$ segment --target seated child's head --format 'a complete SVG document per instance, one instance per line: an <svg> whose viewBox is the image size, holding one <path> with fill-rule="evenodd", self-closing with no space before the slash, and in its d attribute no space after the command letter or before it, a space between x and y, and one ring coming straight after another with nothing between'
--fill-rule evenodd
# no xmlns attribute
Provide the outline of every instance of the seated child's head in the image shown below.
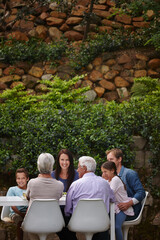
<svg viewBox="0 0 160 240"><path fill-rule="evenodd" d="M29 179L29 174L27 170L28 169L22 168L20 168L16 170L16 180L18 187L22 189L26 189L27 187L27 182Z"/></svg>
<svg viewBox="0 0 160 240"><path fill-rule="evenodd" d="M114 162L108 161L104 163L103 163L101 167L102 175L103 178L110 181L116 174L117 176L116 166Z"/></svg>

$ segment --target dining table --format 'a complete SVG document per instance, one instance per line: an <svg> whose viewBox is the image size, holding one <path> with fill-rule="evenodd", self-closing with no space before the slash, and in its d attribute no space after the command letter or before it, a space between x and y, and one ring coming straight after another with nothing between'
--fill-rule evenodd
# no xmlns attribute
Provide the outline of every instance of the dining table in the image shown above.
<svg viewBox="0 0 160 240"><path fill-rule="evenodd" d="M22 196L23 197L15 196L0 196L0 206L28 206L28 200ZM59 205L65 205L66 197L64 194L59 200Z"/></svg>

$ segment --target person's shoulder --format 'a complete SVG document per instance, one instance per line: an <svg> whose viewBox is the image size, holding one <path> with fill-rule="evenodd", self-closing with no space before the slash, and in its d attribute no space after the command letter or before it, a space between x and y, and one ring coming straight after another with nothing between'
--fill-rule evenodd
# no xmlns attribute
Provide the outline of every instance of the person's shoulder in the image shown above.
<svg viewBox="0 0 160 240"><path fill-rule="evenodd" d="M136 171L130 168L128 168L124 167L124 172L128 173L126 174L131 174L136 175L138 173Z"/></svg>
<svg viewBox="0 0 160 240"><path fill-rule="evenodd" d="M130 180L136 179L139 180L139 177L137 171L134 170L129 168L124 168L124 169L126 176L127 179Z"/></svg>
<svg viewBox="0 0 160 240"><path fill-rule="evenodd" d="M53 186L54 187L58 189L61 189L63 192L64 186L64 185L60 180L52 179L51 179Z"/></svg>
<svg viewBox="0 0 160 240"><path fill-rule="evenodd" d="M13 186L9 188L7 192L8 197L9 196L16 195L17 192L19 188L17 187L19 186Z"/></svg>
<svg viewBox="0 0 160 240"><path fill-rule="evenodd" d="M17 186L11 186L9 189L13 190L19 187Z"/></svg>
<svg viewBox="0 0 160 240"><path fill-rule="evenodd" d="M98 181L102 183L102 184L109 185L108 180L105 179L100 176L95 175L95 176L97 180Z"/></svg>
<svg viewBox="0 0 160 240"><path fill-rule="evenodd" d="M68 190L69 191L73 191L74 189L78 189L79 187L83 185L83 181L82 178L81 178L77 179L77 180L72 182Z"/></svg>
<svg viewBox="0 0 160 240"><path fill-rule="evenodd" d="M52 179L53 178L55 178L55 170L51 172Z"/></svg>
<svg viewBox="0 0 160 240"><path fill-rule="evenodd" d="M74 170L75 173L74 180L78 180L79 178L79 174L77 170Z"/></svg>
<svg viewBox="0 0 160 240"><path fill-rule="evenodd" d="M120 178L118 176L114 176L111 181L115 183L121 182Z"/></svg>
<svg viewBox="0 0 160 240"><path fill-rule="evenodd" d="M8 192L10 191L14 191L19 187L17 186L11 186L13 187L9 187Z"/></svg>
<svg viewBox="0 0 160 240"><path fill-rule="evenodd" d="M38 177L36 178L32 178L28 181L28 185L29 185L37 181L38 181Z"/></svg>
<svg viewBox="0 0 160 240"><path fill-rule="evenodd" d="M62 181L54 179L53 179L56 184L57 182L57 185L61 185L64 186Z"/></svg>
<svg viewBox="0 0 160 240"><path fill-rule="evenodd" d="M82 178L79 178L75 181L73 181L70 187L73 186L71 187L75 187L77 185L84 184L82 183L86 181L85 180L82 176Z"/></svg>

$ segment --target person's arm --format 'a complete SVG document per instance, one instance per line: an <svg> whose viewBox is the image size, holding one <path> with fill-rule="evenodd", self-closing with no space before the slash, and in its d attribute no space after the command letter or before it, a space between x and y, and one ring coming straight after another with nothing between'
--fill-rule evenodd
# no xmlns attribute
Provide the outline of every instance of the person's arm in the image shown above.
<svg viewBox="0 0 160 240"><path fill-rule="evenodd" d="M122 180L118 177L117 176L113 178L112 179L110 183L111 188L113 191L115 195L117 191L118 192L120 187L122 184ZM121 211L125 211L126 210L131 206L133 205L133 201L131 200L127 202L122 202L117 205Z"/></svg>
<svg viewBox="0 0 160 240"><path fill-rule="evenodd" d="M112 178L111 182L109 183L111 191L110 192L110 200L111 202L115 202L115 191L116 193L118 186L118 182L117 184L116 178Z"/></svg>
<svg viewBox="0 0 160 240"><path fill-rule="evenodd" d="M26 196L27 200L30 200L30 186L31 182L30 184L31 180L30 180L27 185Z"/></svg>
<svg viewBox="0 0 160 240"><path fill-rule="evenodd" d="M110 198L110 202L114 203L115 201L115 196L113 191L110 187L110 193L109 194Z"/></svg>
<svg viewBox="0 0 160 240"><path fill-rule="evenodd" d="M15 206L11 206L12 210L16 213L22 217L26 216L24 215L26 214L18 210L19 209Z"/></svg>
<svg viewBox="0 0 160 240"><path fill-rule="evenodd" d="M137 203L142 201L144 199L145 195L145 191L140 180L138 176L138 173L134 171L129 171L126 176L127 184L128 182L128 186L130 189L131 194L132 192L132 199L133 205L137 204Z"/></svg>
<svg viewBox="0 0 160 240"><path fill-rule="evenodd" d="M55 170L51 172L51 177L55 179Z"/></svg>
<svg viewBox="0 0 160 240"><path fill-rule="evenodd" d="M132 196L133 195L131 200L127 202L118 204L119 209L123 211L127 210L130 207L134 205L135 205L141 201L142 201L145 196L145 191L139 178L137 172L133 171L129 171L126 176L126 179L129 189L130 187L129 191L132 192Z"/></svg>
<svg viewBox="0 0 160 240"><path fill-rule="evenodd" d="M66 201L65 209L64 212L65 210L65 215L68 216L70 216L72 214L73 210L73 201L72 201L74 193L74 188L73 183L72 183L68 191L67 190Z"/></svg>
<svg viewBox="0 0 160 240"><path fill-rule="evenodd" d="M121 211L125 211L130 207L133 205L133 200L131 199L130 201L126 202L119 203L118 206Z"/></svg>
<svg viewBox="0 0 160 240"><path fill-rule="evenodd" d="M74 181L78 180L79 179L79 175L76 169L75 172Z"/></svg>
<svg viewBox="0 0 160 240"><path fill-rule="evenodd" d="M15 196L14 193L13 189L14 188L10 187L7 192L6 196Z"/></svg>
<svg viewBox="0 0 160 240"><path fill-rule="evenodd" d="M12 210L19 215L23 217L24 217L25 213L19 211L17 207L15 206L11 206ZM8 190L6 195L9 196L16 196L14 191L13 188L14 187L10 187Z"/></svg>

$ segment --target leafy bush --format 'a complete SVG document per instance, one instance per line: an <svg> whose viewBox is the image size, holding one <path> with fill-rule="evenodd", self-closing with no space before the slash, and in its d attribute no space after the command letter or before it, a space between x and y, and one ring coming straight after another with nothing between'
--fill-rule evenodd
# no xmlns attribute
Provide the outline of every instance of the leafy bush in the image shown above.
<svg viewBox="0 0 160 240"><path fill-rule="evenodd" d="M160 95L160 80L158 79L154 79L150 77L142 77L140 78L136 78L134 81L134 83L131 89L132 96L135 97L143 97L143 98L149 95L151 95L151 96L157 92L159 92Z"/></svg>
<svg viewBox="0 0 160 240"><path fill-rule="evenodd" d="M157 16L160 9L160 3L158 1L152 0L133 0L135 1L129 0L118 0L120 1L116 1L116 6L119 8L124 10L124 12L125 12L132 15L133 16L139 16L143 15L146 16L146 12L149 10L153 10Z"/></svg>
<svg viewBox="0 0 160 240"><path fill-rule="evenodd" d="M110 34L106 33L102 34L98 34L93 38L95 39L89 38L85 41L87 42L82 42L78 47L78 49L73 47L69 49L69 57L71 66L76 70L78 70L86 66L99 55L104 52L108 51L108 52L126 48L142 47L149 40L150 36L150 34L146 31L141 29L136 32L132 33L123 29L119 29L121 30L116 30L114 31Z"/></svg>
<svg viewBox="0 0 160 240"><path fill-rule="evenodd" d="M0 59L5 62L8 63L13 63L17 61L19 61L38 62L39 60L44 61L50 61L54 62L56 60L60 59L65 52L66 48L66 42L65 40L61 40L57 42L53 42L49 44L48 44L41 40L37 40L36 38L32 38L28 40L30 41L21 41L10 39L10 43L7 39L5 42L4 40L0 42Z"/></svg>
<svg viewBox="0 0 160 240"><path fill-rule="evenodd" d="M160 52L160 30L159 30L154 34L153 34L149 40L145 43L145 45L152 44L158 52L159 50Z"/></svg>
<svg viewBox="0 0 160 240"><path fill-rule="evenodd" d="M144 78L134 80L143 84L147 85L149 90L142 96L132 96L130 102L123 102L119 104L112 102L107 103L107 105L101 104L94 104L85 102L82 97L83 93L87 88L75 90L72 87L79 78L72 79L68 82L56 79L50 83L47 80L45 83L49 91L46 95L38 96L27 95L23 90L22 86L18 86L12 90L8 90L1 95L3 102L0 106L0 135L1 139L0 144L0 166L2 170L7 169L14 173L16 168L24 166L28 168L30 174L34 175L38 172L36 166L37 156L42 152L49 152L55 156L61 148L68 148L73 152L75 159L75 168L77 165L77 158L83 155L88 155L92 156L96 159L98 164L97 169L97 174L101 174L100 169L101 164L106 160L105 150L115 147L121 148L125 154L124 157L125 166L134 167L134 162L135 154L131 147L132 141L132 136L139 135L147 139L149 149L153 155L151 161L154 171L152 177L160 170L159 160L160 138L160 101L158 100L160 95L159 84L156 79ZM154 194L160 194L159 189L152 186ZM150 90L157 85L156 95ZM146 182L148 181L151 187L152 179L147 177Z"/></svg>
<svg viewBox="0 0 160 240"><path fill-rule="evenodd" d="M51 104L45 107L45 105L39 109L33 108L23 113L17 125L13 122L8 124L15 127L10 132L10 136L6 135L5 126L1 129L1 133L5 134L6 137L12 137L12 144L9 145L13 156L18 154L19 158L13 159L11 169L14 170L19 166L27 166L31 173L35 173L36 169L36 165L37 155L45 151L52 153L55 156L60 149L65 147L70 148L76 157L77 158L82 155L90 155L95 157L99 162L99 164L105 160L105 150L112 146L120 147L127 152L129 156L126 162L130 163L132 153L129 152L129 147L128 143L132 140L129 135L125 126L111 125L112 117L108 116L104 105L94 105L83 103L79 104L73 104L67 109L62 107L59 109L55 109Z"/></svg>

